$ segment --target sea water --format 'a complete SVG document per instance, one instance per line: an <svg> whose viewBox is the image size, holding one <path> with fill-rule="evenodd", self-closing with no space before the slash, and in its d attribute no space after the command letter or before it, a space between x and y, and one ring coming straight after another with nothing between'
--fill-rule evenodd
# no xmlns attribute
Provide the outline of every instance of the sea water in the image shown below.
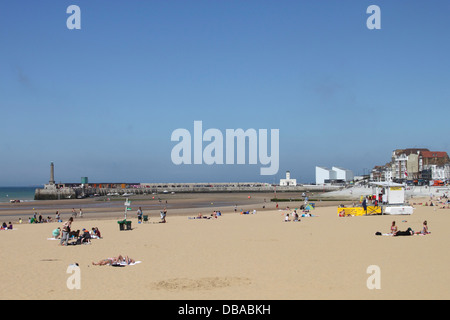
<svg viewBox="0 0 450 320"><path fill-rule="evenodd" d="M30 187L0 187L0 202L10 202L10 200L30 201L34 200L35 190L37 188L39 188L39 186L32 186Z"/></svg>

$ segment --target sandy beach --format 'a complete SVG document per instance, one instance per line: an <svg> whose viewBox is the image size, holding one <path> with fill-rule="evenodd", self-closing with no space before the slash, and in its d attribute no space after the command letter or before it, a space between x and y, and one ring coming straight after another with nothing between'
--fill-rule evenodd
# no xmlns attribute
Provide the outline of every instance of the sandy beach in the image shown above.
<svg viewBox="0 0 450 320"><path fill-rule="evenodd" d="M0 231L2 283L0 299L167 299L175 300L194 299L236 300L257 299L293 300L308 299L450 299L450 277L447 270L450 260L447 250L450 234L446 229L450 222L450 210L420 205L430 199L414 199L416 211L410 216L371 216L338 218L337 213L337 202L318 202L313 213L316 217L303 217L300 222L284 222L284 215L302 203L296 202L280 202L278 210L267 195L219 195L199 196L195 200L212 205L184 208L183 204L193 202L192 198L180 196L176 200L168 198L167 224L158 223L160 207L150 207L151 200L133 200L133 205L142 206L145 214L150 214L150 222L138 224L134 209L129 214L133 230L120 231L117 220L123 217L123 203L116 208L94 208L87 203L84 218L75 218L72 229L99 227L103 239L93 239L91 245L60 246L59 241L49 240L52 231L63 223L28 224L25 218L31 214L29 209L2 210L2 221L24 214L22 224L14 223L14 230ZM375 232L389 233L391 222L395 220L400 230L413 229L419 232L425 219L432 234L404 237L376 236ZM129 256L142 263L127 267L95 266L91 263L120 254ZM66 282L72 273L67 273L68 265L79 263L81 289L69 289ZM368 266L379 266L381 289L368 289L367 282L371 274L367 272ZM199 212L208 215L219 208L224 214L216 219L189 219ZM50 202L47 211L53 217L56 206L67 205L77 208L81 202ZM234 206L227 205L215 207L214 203L227 204L238 203L238 212L234 213ZM241 208L248 210L257 209L257 214L239 214ZM62 212L64 222L71 214L65 208ZM165 199L157 205L166 206Z"/></svg>

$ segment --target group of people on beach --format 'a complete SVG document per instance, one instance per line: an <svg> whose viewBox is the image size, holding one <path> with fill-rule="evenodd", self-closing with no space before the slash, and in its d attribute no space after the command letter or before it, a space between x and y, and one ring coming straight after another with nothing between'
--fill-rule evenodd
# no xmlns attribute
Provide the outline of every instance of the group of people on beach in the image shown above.
<svg viewBox="0 0 450 320"><path fill-rule="evenodd" d="M59 227L53 230L52 234L55 238L60 239L60 246L67 246L69 245L68 241L73 231L71 230L73 221L73 217L71 217L64 223L62 228ZM100 260L101 261L96 262L92 262L92 265L97 265L101 266L105 265L118 266L123 266L132 264L136 262L135 260L127 256L117 255L119 256ZM77 236L75 244L83 244L90 243L91 238L102 238L101 234L98 227L93 227L91 231L84 228L82 229L81 233Z"/></svg>
<svg viewBox="0 0 450 320"><path fill-rule="evenodd" d="M56 219L51 219L53 218L49 216L45 217L47 218L43 217L41 213L34 212L33 216L28 218L28 223L32 224L43 223L50 223L55 221L58 222L62 222L61 217L60 211L56 211L55 218ZM73 218L77 217L77 213L73 207L72 212L72 216ZM80 209L78 215L80 218L84 216L83 215L82 209ZM23 223L22 222L22 218L19 218L19 224Z"/></svg>
<svg viewBox="0 0 450 320"><path fill-rule="evenodd" d="M300 216L297 212L297 209L294 209L294 211L290 213L286 213L284 218L284 222L288 222L292 221L297 222L301 221ZM313 214L309 211L311 210L307 210L303 207L300 207L300 211L301 209L302 211L301 217L315 217L317 216ZM292 214L293 220L290 219L290 217ZM289 209L289 207L286 208Z"/></svg>
<svg viewBox="0 0 450 320"><path fill-rule="evenodd" d="M167 210L165 206L164 208L161 212L160 210L160 219L159 223L166 223L166 220ZM137 213L138 223L142 223L144 217L143 212L141 207L139 207L137 211ZM144 216L146 217L147 220L148 218L148 216Z"/></svg>
<svg viewBox="0 0 450 320"><path fill-rule="evenodd" d="M73 218L77 217L77 213L75 209L76 208L72 208L72 217L75 217ZM78 215L81 219L83 216L83 212L81 208L80 207L78 214Z"/></svg>
<svg viewBox="0 0 450 320"><path fill-rule="evenodd" d="M90 240L96 238L101 239L102 237L100 231L98 227L94 227L90 230L83 228L80 233L80 230L74 231L71 230L73 219L73 217L71 217L64 223L62 228L58 227L52 231L52 236L56 239L60 239L60 245L65 246L69 245L69 240L71 237L75 239L75 242L72 244L91 244Z"/></svg>
<svg viewBox="0 0 450 320"><path fill-rule="evenodd" d="M220 216L222 215L221 211L214 210L212 214L208 216L209 215L204 215L201 213L197 213L199 214L195 217L188 217L188 219L212 219L212 218L216 219Z"/></svg>
<svg viewBox="0 0 450 320"><path fill-rule="evenodd" d="M13 228L13 226L11 222L10 221L7 225L6 222L3 222L1 226L0 225L0 230L12 230Z"/></svg>
<svg viewBox="0 0 450 320"><path fill-rule="evenodd" d="M422 228L420 231L414 232L414 230L409 227L407 230L403 231L398 230L398 228L395 221L392 222L390 233L393 236L403 236L416 235L414 234L421 235L426 235L431 233L428 229L428 224L426 220L424 222L423 220Z"/></svg>
<svg viewBox="0 0 450 320"><path fill-rule="evenodd" d="M48 223L53 222L53 219L49 216L46 217L48 218L43 217L42 214L35 212L34 212L33 216L28 218L28 223ZM22 223L22 219L20 217L19 219L19 223Z"/></svg>

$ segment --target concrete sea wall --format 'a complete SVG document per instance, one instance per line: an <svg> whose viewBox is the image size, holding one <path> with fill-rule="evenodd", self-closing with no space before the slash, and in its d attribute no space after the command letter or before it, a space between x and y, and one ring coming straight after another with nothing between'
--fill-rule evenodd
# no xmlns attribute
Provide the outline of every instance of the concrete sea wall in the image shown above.
<svg viewBox="0 0 450 320"><path fill-rule="evenodd" d="M105 196L117 194L121 195L126 194L150 194L179 193L222 193L245 192L253 193L256 192L266 192L270 193L277 192L326 192L339 190L343 188L339 186L320 186L312 185L290 186L217 186L212 185L208 187L204 186L186 186L164 185L160 187L153 186L134 188L99 188L87 187L71 188L69 187L57 189L36 189L35 194L35 200L45 200L72 199L93 196Z"/></svg>

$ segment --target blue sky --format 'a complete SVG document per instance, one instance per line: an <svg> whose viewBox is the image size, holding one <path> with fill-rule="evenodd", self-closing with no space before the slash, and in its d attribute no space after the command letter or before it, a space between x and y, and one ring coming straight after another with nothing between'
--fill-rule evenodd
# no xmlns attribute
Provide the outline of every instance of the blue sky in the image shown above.
<svg viewBox="0 0 450 320"><path fill-rule="evenodd" d="M392 149L423 146L436 151L450 151L448 124L450 93L450 39L448 35L450 2L440 0L400 1L364 0L328 1L245 0L101 1L17 1L0 2L0 185L28 185L48 182L50 161L55 162L56 181L79 182L82 176L88 176L91 182L99 182L278 181L288 169L300 182L314 182L315 166L342 166L361 174L374 166L389 162ZM259 173L260 165L173 165L170 155L175 143L169 139L176 128L193 129L194 120L202 120L204 129L280 129L280 165L278 175L262 177ZM81 30L68 30L66 8L73 3L81 8ZM373 3L381 8L381 30L368 30L366 8Z"/></svg>

